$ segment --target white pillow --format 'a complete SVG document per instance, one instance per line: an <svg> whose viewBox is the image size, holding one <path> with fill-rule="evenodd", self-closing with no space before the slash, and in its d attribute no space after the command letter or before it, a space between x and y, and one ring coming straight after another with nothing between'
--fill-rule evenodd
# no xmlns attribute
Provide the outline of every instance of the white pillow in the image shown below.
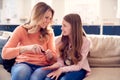
<svg viewBox="0 0 120 80"><path fill-rule="evenodd" d="M12 35L12 32L6 31L0 31L0 38L6 39L10 38L8 37Z"/></svg>

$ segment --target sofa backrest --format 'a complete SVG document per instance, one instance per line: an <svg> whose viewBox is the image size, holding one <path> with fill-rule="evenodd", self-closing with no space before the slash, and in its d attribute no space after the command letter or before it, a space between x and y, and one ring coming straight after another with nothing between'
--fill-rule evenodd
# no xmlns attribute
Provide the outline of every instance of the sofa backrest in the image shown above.
<svg viewBox="0 0 120 80"><path fill-rule="evenodd" d="M90 50L90 54L88 55L88 59L91 67L102 67L100 66L105 67L109 67L107 66L112 67L116 67L120 66L120 36L115 36L101 35L88 35L89 39L90 38L92 45Z"/></svg>

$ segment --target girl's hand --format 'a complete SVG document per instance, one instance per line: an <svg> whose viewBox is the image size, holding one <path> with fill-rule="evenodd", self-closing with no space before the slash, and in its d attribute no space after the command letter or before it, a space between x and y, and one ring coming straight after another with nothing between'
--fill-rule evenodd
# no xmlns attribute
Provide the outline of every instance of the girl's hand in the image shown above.
<svg viewBox="0 0 120 80"><path fill-rule="evenodd" d="M60 67L56 64L53 64L53 65L41 68L44 70L54 70L59 68Z"/></svg>
<svg viewBox="0 0 120 80"><path fill-rule="evenodd" d="M52 79L58 80L59 76L61 75L62 71L61 69L58 69L48 74L47 77L50 77Z"/></svg>

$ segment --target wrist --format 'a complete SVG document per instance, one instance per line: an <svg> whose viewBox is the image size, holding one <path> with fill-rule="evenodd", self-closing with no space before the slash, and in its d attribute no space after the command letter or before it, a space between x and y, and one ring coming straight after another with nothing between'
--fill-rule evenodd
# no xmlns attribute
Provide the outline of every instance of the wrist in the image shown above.
<svg viewBox="0 0 120 80"><path fill-rule="evenodd" d="M19 52L20 54L26 51L27 51L27 50L26 46L20 46L19 48Z"/></svg>

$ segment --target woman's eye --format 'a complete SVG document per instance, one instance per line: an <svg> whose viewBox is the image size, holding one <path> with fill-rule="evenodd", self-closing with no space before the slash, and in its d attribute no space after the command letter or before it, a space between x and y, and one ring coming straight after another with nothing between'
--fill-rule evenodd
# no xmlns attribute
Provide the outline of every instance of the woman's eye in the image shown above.
<svg viewBox="0 0 120 80"><path fill-rule="evenodd" d="M52 20L52 18L46 17L44 18L51 20Z"/></svg>

